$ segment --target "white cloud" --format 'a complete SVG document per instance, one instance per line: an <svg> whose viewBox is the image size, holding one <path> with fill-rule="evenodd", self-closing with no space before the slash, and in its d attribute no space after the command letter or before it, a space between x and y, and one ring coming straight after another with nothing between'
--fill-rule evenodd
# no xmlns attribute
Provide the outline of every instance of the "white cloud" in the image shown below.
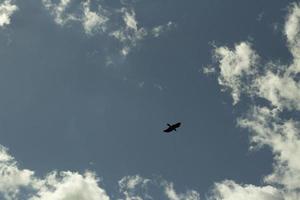
<svg viewBox="0 0 300 200"><path fill-rule="evenodd" d="M82 174L77 172L65 171L60 172L56 171L49 172L45 177L37 177L33 171L28 169L20 169L17 162L13 156L9 155L7 149L0 145L0 199L7 200L88 200L110 200L111 198L99 184L99 179L94 172L88 171ZM167 198L169 200L199 200L200 198L197 192L193 190L189 190L184 193L177 193L174 189L173 184L161 179L150 179L144 178L138 175L133 176L126 176L118 182L119 191L117 191L112 195L114 199L119 196L120 196L119 200L147 200L154 199L153 196L159 196L163 199ZM156 187L155 191L150 189Z"/></svg>
<svg viewBox="0 0 300 200"><path fill-rule="evenodd" d="M71 10L66 10L71 7L71 4L75 1L71 0L61 0L56 4L51 1L53 0L42 0L42 2L44 6L50 13L54 18L54 21L58 24L62 26L63 26L69 22L80 22L86 34L91 35L95 33L100 29L103 33L106 29L106 24L109 19L106 15L108 15L108 11L102 8L100 4L98 7L98 12L91 11L90 6L91 8L91 4L90 0L86 0L80 4L80 10L82 13L80 16L79 11Z"/></svg>
<svg viewBox="0 0 300 200"><path fill-rule="evenodd" d="M0 26L2 26L9 25L11 21L11 17L18 9L19 8L15 5L11 3L13 2L10 0L5 0L4 2L0 4Z"/></svg>
<svg viewBox="0 0 300 200"><path fill-rule="evenodd" d="M166 183L165 186L165 193L169 200L200 200L200 196L198 192L193 190L190 190L185 193L181 194L179 194L175 191L173 183Z"/></svg>
<svg viewBox="0 0 300 200"><path fill-rule="evenodd" d="M109 19L106 16L108 11L104 10L100 5L98 9L99 11L98 13L90 10L90 0L88 0L83 3L83 13L82 22L85 32L90 35L94 33L95 31L100 30L102 30L103 33L106 29L106 24Z"/></svg>
<svg viewBox="0 0 300 200"><path fill-rule="evenodd" d="M132 29L135 31L137 31L138 30L137 25L138 24L135 18L135 14L136 15L134 11L132 10L128 10L124 8L123 9L124 14L123 19L127 27L127 28Z"/></svg>
<svg viewBox="0 0 300 200"><path fill-rule="evenodd" d="M86 172L84 175L74 172L67 171L65 172L61 172L58 176L57 172L53 172L48 175L42 182L41 186L36 194L28 200L108 200L110 199L102 188L100 188L98 184L98 180L94 174L90 172Z"/></svg>
<svg viewBox="0 0 300 200"><path fill-rule="evenodd" d="M300 55L299 47L300 43L300 9L299 4L295 3L291 5L289 9L289 15L287 16L287 20L286 20L284 32L287 38L287 41L292 53L294 57L298 59Z"/></svg>
<svg viewBox="0 0 300 200"><path fill-rule="evenodd" d="M248 116L244 118L239 120L239 125L245 128L249 128L253 135L251 139L253 143L257 144L260 146L265 145L270 146L275 156L274 172L270 175L265 178L266 183L275 183L281 185L290 191L300 189L300 162L299 158L300 152L300 139L299 135L300 131L300 123L293 120L284 120L278 117L279 111L277 110L271 110L265 107L254 107L248 114Z"/></svg>
<svg viewBox="0 0 300 200"><path fill-rule="evenodd" d="M211 199L216 200L231 200L244 199L249 200L256 199L267 200L271 199L280 200L300 200L300 125L299 118L287 118L282 115L286 110L291 111L300 111L300 83L295 78L300 71L300 9L299 4L292 4L289 9L289 13L286 19L284 33L287 38L287 43L293 59L290 65L284 65L280 63L271 61L264 63L261 62L258 56L248 43L243 42L235 46L235 50L231 50L227 47L220 47L215 49L215 55L220 68L219 81L220 85L224 86L230 89L235 103L239 100L239 96L243 94L253 97L252 102L251 109L244 115L238 119L238 125L243 128L248 129L251 134L252 148L258 148L264 146L270 147L274 155L273 172L264 177L263 186L245 185L236 183L232 181L225 181L220 183L216 183ZM272 104L268 107L261 105L255 101L256 97L262 98L269 101Z"/></svg>
<svg viewBox="0 0 300 200"><path fill-rule="evenodd" d="M275 188L271 186L267 186L259 187L252 185L240 185L236 183L233 181L226 180L221 183L216 183L215 186L214 190L211 192L213 193L209 200L283 200L285 199L281 193Z"/></svg>
<svg viewBox="0 0 300 200"><path fill-rule="evenodd" d="M132 9L123 8L121 9L122 17L125 26L120 26L115 30L110 33L111 36L120 41L123 45L123 46L120 52L122 56L127 56L131 50L131 48L136 46L138 42L142 40L148 35L148 32L144 27L138 28L138 23L136 19L136 15L134 10Z"/></svg>
<svg viewBox="0 0 300 200"><path fill-rule="evenodd" d="M145 196L146 197L150 197L150 196L147 192L147 184L151 181L148 179L142 178L141 176L137 175L135 176L127 176L121 179L119 182L120 193L125 197L125 200L143 200Z"/></svg>
<svg viewBox="0 0 300 200"><path fill-rule="evenodd" d="M240 44L235 45L234 50L227 47L220 47L215 49L214 54L215 58L219 64L220 71L220 75L218 79L220 85L224 86L226 89L230 89L233 100L233 104L236 104L240 99L240 95L243 91L247 90L247 85L242 83L246 77L251 75L255 72L254 70L254 66L257 65L258 60L258 56L254 50L252 49L250 44L245 42L241 42Z"/></svg>
<svg viewBox="0 0 300 200"><path fill-rule="evenodd" d="M127 176L123 178L119 181L119 185L121 190L133 189L137 187L139 185L145 185L150 181L149 179L145 179L138 175L134 175L136 176Z"/></svg>
<svg viewBox="0 0 300 200"><path fill-rule="evenodd" d="M19 169L16 160L10 155L8 153L6 148L0 145L0 198L7 200L20 200L20 194L26 195L28 200L108 200L110 199L102 188L99 187L98 182L98 178L91 172L87 172L82 175L75 172L65 171L59 173L55 172L52 172L43 179L35 176L34 171L27 169Z"/></svg>
<svg viewBox="0 0 300 200"><path fill-rule="evenodd" d="M42 0L42 2L46 9L50 11L51 15L54 17L54 21L58 24L61 25L65 25L67 22L72 21L77 21L79 20L74 14L68 13L67 14L66 10L70 5L72 1L73 0L59 0L61 1L57 4L53 3L52 0Z"/></svg>
<svg viewBox="0 0 300 200"><path fill-rule="evenodd" d="M271 71L269 71L265 74L256 78L253 82L253 86L255 86L257 95L266 99L270 101L273 105L278 107L281 108L286 108L290 110L294 109L299 110L300 110L300 84L296 81L288 73L284 73L283 75L278 74L280 73L275 73Z"/></svg>
<svg viewBox="0 0 300 200"><path fill-rule="evenodd" d="M4 199L9 200L16 199L19 193L21 188L26 187L30 187L30 188L35 186L37 182L33 177L34 173L33 171L25 169L22 170L18 168L17 164L12 156L7 153L7 149L4 147L0 145L0 195L2 194Z"/></svg>
<svg viewBox="0 0 300 200"><path fill-rule="evenodd" d="M207 75L216 73L216 68L215 68L211 66L206 66L208 67L203 67L202 70L203 73ZM200 69L199 71L201 71Z"/></svg>
<svg viewBox="0 0 300 200"><path fill-rule="evenodd" d="M139 23L136 18L136 11L128 5L130 7L122 7L121 9L105 8L99 4L96 11L91 10L91 0L86 0L79 4L73 0L61 0L57 3L53 3L53 0L42 0L43 5L50 13L54 17L54 21L61 26L75 22L80 24L83 28L86 34L90 36L100 32L103 36L113 38L120 43L119 53L125 58L131 51L135 47L147 36L158 38L163 33L171 30L176 25L172 22L169 22L165 25L160 25L153 27L147 28L139 25ZM119 19L122 19L121 23Z"/></svg>
<svg viewBox="0 0 300 200"><path fill-rule="evenodd" d="M160 25L153 28L152 28L151 32L154 37L157 37L162 36L160 35L168 31L169 31L175 27L176 25L172 22L171 21L169 22L168 23L164 25Z"/></svg>
<svg viewBox="0 0 300 200"><path fill-rule="evenodd" d="M293 56L292 64L290 66L270 61L267 63L260 63L258 54L252 49L250 42L242 42L238 44L232 49L226 47L219 47L214 49L214 56L219 65L220 72L218 80L219 84L230 90L233 98L233 104L236 104L240 99L240 95L243 93L250 95L255 95L266 99L272 103L275 106L281 109L293 109L300 110L300 82L294 79L300 72L300 25L300 8L298 4L294 4L290 9L285 26L285 34L287 38L287 42L290 50ZM208 72L209 69L205 69L204 72Z"/></svg>
<svg viewBox="0 0 300 200"><path fill-rule="evenodd" d="M169 200L200 200L200 196L199 193L194 190L189 190L184 193L180 193L176 192L174 188L174 184L172 182L168 182L164 180L159 179L157 180L146 179L138 175L134 176L127 176L120 180L119 182L120 192L125 198L125 200L141 200L154 199L152 194L149 189L149 188L154 187L156 188L155 193L156 197L161 191L161 199L165 199L166 198Z"/></svg>

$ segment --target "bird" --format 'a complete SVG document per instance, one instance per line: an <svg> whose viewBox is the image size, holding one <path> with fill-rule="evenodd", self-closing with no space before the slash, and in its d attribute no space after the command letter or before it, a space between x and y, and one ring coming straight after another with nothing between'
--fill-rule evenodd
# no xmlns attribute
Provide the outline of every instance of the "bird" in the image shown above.
<svg viewBox="0 0 300 200"><path fill-rule="evenodd" d="M177 127L178 129L181 125L181 123L179 122L177 123L172 125L168 124L167 123L168 127L168 128L164 130L163 131L167 133L172 132L174 130L175 132Z"/></svg>

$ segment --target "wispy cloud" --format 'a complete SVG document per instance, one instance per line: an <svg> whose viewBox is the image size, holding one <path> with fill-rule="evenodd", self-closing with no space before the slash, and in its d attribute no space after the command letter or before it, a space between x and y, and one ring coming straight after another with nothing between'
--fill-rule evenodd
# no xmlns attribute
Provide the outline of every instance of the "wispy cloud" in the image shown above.
<svg viewBox="0 0 300 200"><path fill-rule="evenodd" d="M174 23L170 21L166 24L157 26L153 28L152 27L151 34L155 37L159 37L164 33L169 31L176 27L176 23L175 25Z"/></svg>
<svg viewBox="0 0 300 200"><path fill-rule="evenodd" d="M137 20L134 8L128 4L123 4L124 7L119 9L103 7L99 3L97 11L91 11L91 1L87 0L79 4L70 0L61 0L57 3L55 3L51 0L42 0L44 6L50 13L54 17L54 21L61 26L72 23L77 23L81 24L86 34L90 36L100 33L104 36L113 38L121 44L121 48L118 53L126 57L134 47L147 36L158 37L165 32L169 31L176 25L172 22L169 22L165 25L160 25L148 28L140 26ZM72 6L80 9L76 10L68 9Z"/></svg>
<svg viewBox="0 0 300 200"><path fill-rule="evenodd" d="M46 9L50 11L51 15L54 17L54 21L58 24L63 26L64 25L70 21L78 21L79 19L73 14L66 12L67 9L70 5L72 1L73 0L62 0L58 3L56 4L51 1L53 0L42 0L42 2Z"/></svg>

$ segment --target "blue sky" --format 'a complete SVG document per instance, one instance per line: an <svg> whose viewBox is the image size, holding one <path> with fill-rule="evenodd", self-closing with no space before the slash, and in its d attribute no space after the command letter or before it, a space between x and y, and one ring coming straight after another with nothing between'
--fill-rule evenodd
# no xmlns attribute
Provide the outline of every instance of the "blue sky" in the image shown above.
<svg viewBox="0 0 300 200"><path fill-rule="evenodd" d="M110 199L139 200L155 199L178 200L255 200L299 200L300 178L300 141L299 136L300 84L299 80L300 68L300 6L297 2L277 0L272 1L208 0L198 1L156 0L152 1L136 0L39 0L0 0L0 145L0 200L106 200ZM174 123L179 121L183 123L176 133L166 134L162 132L167 123Z"/></svg>

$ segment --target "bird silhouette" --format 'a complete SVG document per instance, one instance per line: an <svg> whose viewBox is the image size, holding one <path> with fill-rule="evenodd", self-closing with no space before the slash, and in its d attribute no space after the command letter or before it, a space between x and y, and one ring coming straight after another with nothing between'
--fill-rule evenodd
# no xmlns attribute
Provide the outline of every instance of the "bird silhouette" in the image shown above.
<svg viewBox="0 0 300 200"><path fill-rule="evenodd" d="M176 128L179 128L181 125L181 123L179 122L172 125L168 124L167 123L168 127L168 128L164 130L163 131L167 133L174 131L176 131Z"/></svg>

